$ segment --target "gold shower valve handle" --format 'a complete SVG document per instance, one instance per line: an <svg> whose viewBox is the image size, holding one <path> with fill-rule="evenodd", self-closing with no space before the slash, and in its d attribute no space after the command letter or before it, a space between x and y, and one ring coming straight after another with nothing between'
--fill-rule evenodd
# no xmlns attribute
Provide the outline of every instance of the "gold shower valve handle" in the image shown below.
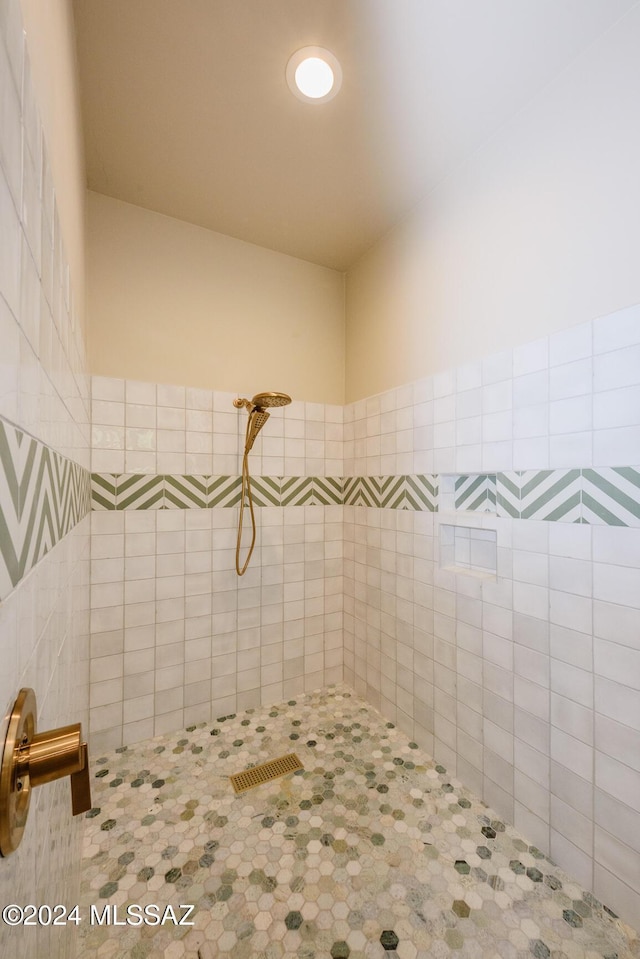
<svg viewBox="0 0 640 959"><path fill-rule="evenodd" d="M32 787L38 786L79 771L82 765L80 746L80 724L74 724L35 735L27 749L24 760L25 774L29 776Z"/></svg>
<svg viewBox="0 0 640 959"><path fill-rule="evenodd" d="M80 749L82 765L80 769L75 772L71 773L70 777L72 804L72 815L76 816L90 810L92 806L89 769L88 747L86 742L80 742Z"/></svg>
<svg viewBox="0 0 640 959"><path fill-rule="evenodd" d="M17 848L25 828L32 788L70 775L73 816L91 809L91 800L87 743L82 741L81 725L77 723L36 734L36 699L33 689L23 688L15 702L9 722L0 771L0 855L7 856Z"/></svg>

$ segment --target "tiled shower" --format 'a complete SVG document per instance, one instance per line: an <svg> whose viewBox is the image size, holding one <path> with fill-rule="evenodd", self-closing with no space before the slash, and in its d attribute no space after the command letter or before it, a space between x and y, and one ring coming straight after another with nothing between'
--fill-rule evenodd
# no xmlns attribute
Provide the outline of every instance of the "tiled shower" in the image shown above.
<svg viewBox="0 0 640 959"><path fill-rule="evenodd" d="M638 908L640 685L638 578L640 531L640 465L628 458L638 448L636 422L640 399L640 309L633 307L343 408L297 402L273 416L254 460L260 531L260 557L241 581L234 571L238 476L225 474L238 455L244 420L232 410L232 395L97 378L93 380L92 646L91 729L99 748L115 747L222 714L279 701L343 679L597 895L633 918ZM125 402L142 396L172 398L173 407ZM149 472L135 472L142 451Z"/></svg>
<svg viewBox="0 0 640 959"><path fill-rule="evenodd" d="M16 3L2 6L0 61L3 130L0 142L0 571L1 691L6 708L22 685L37 689L42 728L81 719L96 753L344 682L631 924L640 913L640 308L633 305L606 317L588 317L558 333L344 406L305 402L303 396L273 414L252 455L259 539L253 562L241 581L233 570L243 421L226 392L89 375L56 205L56 195ZM80 826L69 814L66 783L39 791L23 846L0 866L2 900L74 901L78 897ZM39 929L38 955L73 955L72 930L60 937ZM21 956L28 947L2 926L0 942ZM237 392L273 386L242 383Z"/></svg>

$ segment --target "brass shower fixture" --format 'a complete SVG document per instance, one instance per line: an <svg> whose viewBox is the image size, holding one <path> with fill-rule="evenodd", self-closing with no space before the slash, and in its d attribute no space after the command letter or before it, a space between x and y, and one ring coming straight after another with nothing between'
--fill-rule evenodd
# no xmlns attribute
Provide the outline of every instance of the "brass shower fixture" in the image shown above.
<svg viewBox="0 0 640 959"><path fill-rule="evenodd" d="M277 392L264 392L255 395L251 401L245 398L238 398L233 401L233 405L239 409L244 407L250 412L255 409L263 410L267 408L284 406L289 405L292 401L291 397L285 393Z"/></svg>
<svg viewBox="0 0 640 959"><path fill-rule="evenodd" d="M239 576L243 575L247 568L255 545L256 529L248 461L248 456L258 434L270 416L266 409L286 406L292 402L291 396L281 392L264 392L255 395L251 400L244 398L236 398L232 404L238 409L245 408L249 415L246 429L242 468L242 484L236 553L236 571ZM245 562L241 568L240 561L241 538L243 528L244 510L247 503L250 511L252 530L252 539Z"/></svg>
<svg viewBox="0 0 640 959"><path fill-rule="evenodd" d="M36 733L37 717L36 697L33 689L25 687L20 690L10 715L0 763L0 857L6 857L16 850L22 839L30 806L32 788L69 776L71 785L72 815L79 815L91 809L90 777L87 744L83 739L80 722L40 733Z"/></svg>

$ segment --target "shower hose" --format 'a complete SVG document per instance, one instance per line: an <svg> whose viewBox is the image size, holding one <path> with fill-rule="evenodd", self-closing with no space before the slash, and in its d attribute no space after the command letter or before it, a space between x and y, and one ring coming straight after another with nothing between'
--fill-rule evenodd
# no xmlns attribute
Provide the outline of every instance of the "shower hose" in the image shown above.
<svg viewBox="0 0 640 959"><path fill-rule="evenodd" d="M251 417L249 417L247 423L244 451L242 465L242 483L236 552L236 571L239 577L244 574L250 561L255 544L256 536L256 527L252 495L248 460L250 448ZM252 532L251 542L244 565L240 566L240 559L241 541L243 529L245 505L248 501Z"/></svg>

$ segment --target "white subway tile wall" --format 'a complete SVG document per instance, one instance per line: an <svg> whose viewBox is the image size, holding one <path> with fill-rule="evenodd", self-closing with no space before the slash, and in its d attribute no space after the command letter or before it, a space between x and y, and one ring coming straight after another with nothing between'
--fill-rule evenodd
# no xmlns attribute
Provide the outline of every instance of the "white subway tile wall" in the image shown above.
<svg viewBox="0 0 640 959"><path fill-rule="evenodd" d="M4 741L8 713L21 687L33 687L37 697L39 730L79 721L88 728L89 681L89 516L68 530L57 514L67 511L71 474L88 477L90 444L89 389L82 332L76 319L72 285L59 226L52 175L32 86L19 0L8 0L0 5L0 301L0 427L2 454L0 473L0 512L8 525L0 544L0 739ZM80 881L81 821L72 817L68 783L59 780L34 792L23 841L15 853L0 862L0 900L4 903L72 903L78 901ZM39 954L59 959L75 956L75 927L12 928L0 923L0 954L22 959ZM14 470L22 492L19 509L6 478ZM53 518L46 522L46 506L52 506Z"/></svg>
<svg viewBox="0 0 640 959"><path fill-rule="evenodd" d="M640 795L640 492L637 472L612 469L640 464L640 307L633 307L465 366L345 407L345 476L429 472L441 473L438 514L344 506L344 679L522 831L633 924L640 915L640 875L637 868ZM448 569L452 525L464 528L486 523L497 532L498 577L495 582ZM493 473L498 475L498 516L456 511L453 474ZM523 518L542 489L555 523ZM534 492L525 485L534 476L510 471L568 469L564 479L554 473ZM399 450L394 435L400 424L413 430L413 446ZM519 485L514 519L507 509L505 480Z"/></svg>
<svg viewBox="0 0 640 959"><path fill-rule="evenodd" d="M233 408L234 393L167 386L101 377L92 377L92 471L98 473L221 475L237 475L239 452L246 426L246 414ZM290 406L274 410L251 454L252 472L256 475L285 476L340 476L343 469L343 407L294 401Z"/></svg>
<svg viewBox="0 0 640 959"><path fill-rule="evenodd" d="M342 679L342 505L330 506L278 506L257 508L258 544L247 573L240 579L234 570L238 508L109 510L93 512L91 729L94 748L117 746L252 706L268 704ZM233 407L234 394L93 377L93 471L106 473L238 475L247 416ZM342 407L293 401L290 407L275 409L251 451L250 466L253 476L341 476L343 459ZM112 431L122 424L122 443L146 449L119 449Z"/></svg>

